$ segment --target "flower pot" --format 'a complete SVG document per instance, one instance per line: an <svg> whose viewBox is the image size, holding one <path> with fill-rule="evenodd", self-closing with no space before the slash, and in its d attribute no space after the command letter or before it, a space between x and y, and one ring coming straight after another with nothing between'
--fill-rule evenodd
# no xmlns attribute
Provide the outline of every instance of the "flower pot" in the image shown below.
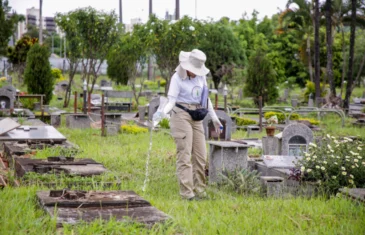
<svg viewBox="0 0 365 235"><path fill-rule="evenodd" d="M267 126L266 129L267 136L274 136L275 132L275 128L276 130L275 126Z"/></svg>

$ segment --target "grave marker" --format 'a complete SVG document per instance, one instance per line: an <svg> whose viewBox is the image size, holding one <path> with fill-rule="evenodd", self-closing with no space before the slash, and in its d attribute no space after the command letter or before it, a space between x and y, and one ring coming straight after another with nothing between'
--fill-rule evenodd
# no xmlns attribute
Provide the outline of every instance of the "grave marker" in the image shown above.
<svg viewBox="0 0 365 235"><path fill-rule="evenodd" d="M307 151L308 145L309 143L313 141L313 133L311 129L305 125L300 123L296 123L288 125L285 129L284 129L282 134L281 151L281 155L300 156L302 155L304 151Z"/></svg>
<svg viewBox="0 0 365 235"><path fill-rule="evenodd" d="M210 139L218 140L218 139L227 141L231 140L232 124L232 120L230 116L226 113L223 111L219 110L215 110L216 114L223 126L223 130L221 134L216 133L212 120L209 113L208 114L203 121L203 125L205 136L207 140Z"/></svg>

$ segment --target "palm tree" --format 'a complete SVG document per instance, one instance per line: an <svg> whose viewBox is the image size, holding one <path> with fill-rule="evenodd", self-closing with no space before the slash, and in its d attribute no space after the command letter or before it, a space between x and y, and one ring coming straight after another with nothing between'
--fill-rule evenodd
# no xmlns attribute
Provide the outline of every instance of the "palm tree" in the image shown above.
<svg viewBox="0 0 365 235"><path fill-rule="evenodd" d="M350 97L352 92L353 74L353 68L354 54L355 36L356 20L357 0L351 0L351 17L350 42L349 63L349 67L347 75L347 82L346 93L344 102L344 106L343 108L348 112Z"/></svg>
<svg viewBox="0 0 365 235"><path fill-rule="evenodd" d="M311 37L313 33L313 25L314 19L312 11L312 4L304 0L289 0L286 6L288 8L282 12L279 18L279 22L283 30L287 30L294 29L298 33L299 39L305 41L307 56L307 60L310 79L313 83L312 59L311 52Z"/></svg>

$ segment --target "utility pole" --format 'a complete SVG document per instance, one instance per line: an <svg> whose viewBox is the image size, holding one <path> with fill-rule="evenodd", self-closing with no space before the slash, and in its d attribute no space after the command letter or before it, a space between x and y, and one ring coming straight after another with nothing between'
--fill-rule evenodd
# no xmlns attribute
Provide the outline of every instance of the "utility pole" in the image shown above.
<svg viewBox="0 0 365 235"><path fill-rule="evenodd" d="M148 62L148 80L153 80L154 69L153 64L153 58L154 57L150 56ZM149 17L153 16L152 15L153 10L152 5L152 0L149 0Z"/></svg>
<svg viewBox="0 0 365 235"><path fill-rule="evenodd" d="M42 9L43 0L40 0L40 6L39 21L39 44L42 45L43 43L43 24Z"/></svg>
<svg viewBox="0 0 365 235"><path fill-rule="evenodd" d="M178 20L180 19L180 1L178 0L176 0L176 6L175 19Z"/></svg>
<svg viewBox="0 0 365 235"><path fill-rule="evenodd" d="M122 0L119 0L119 23L123 24L122 11Z"/></svg>

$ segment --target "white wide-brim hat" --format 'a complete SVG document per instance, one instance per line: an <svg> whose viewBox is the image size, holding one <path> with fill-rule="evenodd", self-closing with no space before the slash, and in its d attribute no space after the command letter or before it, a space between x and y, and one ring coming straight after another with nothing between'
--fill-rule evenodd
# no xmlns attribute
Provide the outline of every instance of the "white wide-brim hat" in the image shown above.
<svg viewBox="0 0 365 235"><path fill-rule="evenodd" d="M207 75L210 71L205 67L206 55L201 51L197 49L195 49L190 52L186 52L182 51L180 52L179 57L180 64L176 69L177 72L182 69L187 70L199 76L203 76Z"/></svg>

